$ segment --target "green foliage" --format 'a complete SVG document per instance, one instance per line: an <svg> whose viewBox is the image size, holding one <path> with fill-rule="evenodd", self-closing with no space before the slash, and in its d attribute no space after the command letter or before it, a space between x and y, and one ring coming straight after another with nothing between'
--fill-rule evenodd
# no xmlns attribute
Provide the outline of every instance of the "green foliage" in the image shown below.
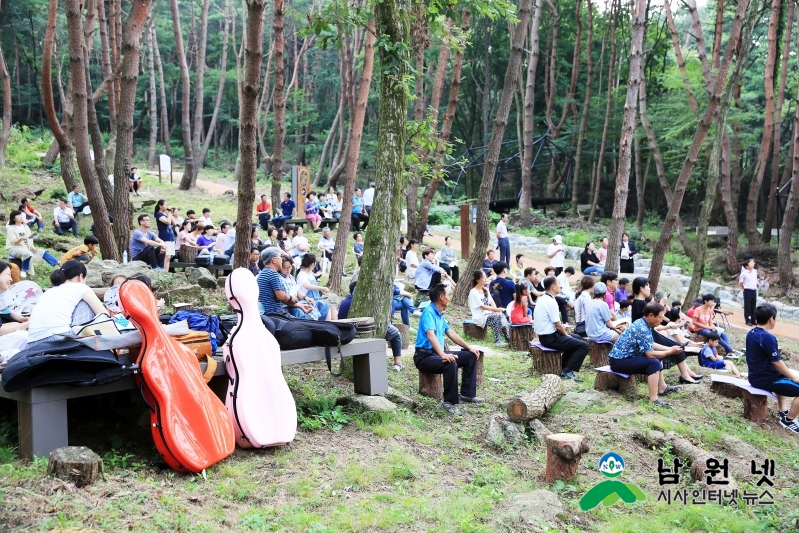
<svg viewBox="0 0 799 533"><path fill-rule="evenodd" d="M62 199L66 199L68 195L65 188L61 187L56 187L50 191L49 195L51 199L56 199L54 200Z"/></svg>
<svg viewBox="0 0 799 533"><path fill-rule="evenodd" d="M50 146L49 131L45 136L45 131L39 128L32 128L26 125L15 124L12 125L7 152L7 159L10 164L22 169L33 169L41 166L41 157L40 152L46 152Z"/></svg>
<svg viewBox="0 0 799 533"><path fill-rule="evenodd" d="M304 429L313 431L321 429L329 429L333 431L338 431L351 421L351 417L344 411L342 405L336 405L334 398L311 398L300 399L296 402L299 425Z"/></svg>
<svg viewBox="0 0 799 533"><path fill-rule="evenodd" d="M103 462L104 468L112 470L121 469L126 469L134 455L129 453L121 454L117 449L113 449L103 455Z"/></svg>

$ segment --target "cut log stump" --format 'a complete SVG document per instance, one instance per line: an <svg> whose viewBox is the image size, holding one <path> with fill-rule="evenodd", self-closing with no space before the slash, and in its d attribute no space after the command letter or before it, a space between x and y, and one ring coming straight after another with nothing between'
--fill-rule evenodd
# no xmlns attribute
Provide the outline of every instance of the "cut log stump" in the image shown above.
<svg viewBox="0 0 799 533"><path fill-rule="evenodd" d="M82 487L93 483L103 472L103 461L97 454L87 447L66 446L55 450L50 453L47 474L51 474L60 479L74 483L78 487Z"/></svg>
<svg viewBox="0 0 799 533"><path fill-rule="evenodd" d="M710 388L710 390L719 394L725 397L732 398L743 398L743 389L732 383L727 383L719 381L712 381Z"/></svg>
<svg viewBox="0 0 799 533"><path fill-rule="evenodd" d="M484 387L484 361L485 355L483 354L478 358L477 357L475 367L476 379L476 387Z"/></svg>
<svg viewBox="0 0 799 533"><path fill-rule="evenodd" d="M559 376L562 370L562 353L558 351L548 349L539 344L531 344L529 350L532 357L532 368L539 373L543 375L548 374L552 374Z"/></svg>
<svg viewBox="0 0 799 533"><path fill-rule="evenodd" d="M402 348L403 350L409 348L410 342L409 327L401 323L397 324L393 324L399 331L401 336Z"/></svg>
<svg viewBox="0 0 799 533"><path fill-rule="evenodd" d="M486 339L487 333L487 327L480 327L471 321L463 321L463 326L464 334L469 337L478 340L482 340Z"/></svg>
<svg viewBox="0 0 799 533"><path fill-rule="evenodd" d="M594 388L598 391L605 391L614 390L629 398L635 398L637 395L637 382L635 376L630 376L626 378L621 375L612 372L602 371L598 371L596 375Z"/></svg>
<svg viewBox="0 0 799 533"><path fill-rule="evenodd" d="M590 448L587 439L583 436L578 434L559 433L546 436L547 454L547 461L545 475L546 483L553 483L559 480L565 481L574 477L577 473L579 461L584 453L588 452Z"/></svg>
<svg viewBox="0 0 799 533"><path fill-rule="evenodd" d="M530 349L530 341L532 341L534 337L534 329L532 324L526 325L512 325L510 328L510 343L513 349L526 352Z"/></svg>
<svg viewBox="0 0 799 533"><path fill-rule="evenodd" d="M602 367L608 365L608 355L613 346L613 343L598 343L588 339L590 361L593 367Z"/></svg>
<svg viewBox="0 0 799 533"><path fill-rule="evenodd" d="M419 394L428 397L438 400L443 400L443 383L441 374L434 374L426 373L419 371Z"/></svg>
<svg viewBox="0 0 799 533"><path fill-rule="evenodd" d="M752 394L749 390L742 390L743 396L743 414L746 419L759 424L765 421L768 417L768 410L767 408L768 400L767 396Z"/></svg>
<svg viewBox="0 0 799 533"><path fill-rule="evenodd" d="M511 421L516 422L525 422L532 419L540 418L544 414L562 397L565 392L563 382L558 375L549 374L544 376L539 387L530 392L513 399L508 404L506 410Z"/></svg>

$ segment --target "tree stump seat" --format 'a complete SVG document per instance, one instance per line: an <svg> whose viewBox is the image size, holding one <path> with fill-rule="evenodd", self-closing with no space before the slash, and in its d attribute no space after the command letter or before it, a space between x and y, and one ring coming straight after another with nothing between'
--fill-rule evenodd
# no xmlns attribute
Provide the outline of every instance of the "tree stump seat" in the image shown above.
<svg viewBox="0 0 799 533"><path fill-rule="evenodd" d="M609 364L595 369L597 373L594 386L595 390L602 391L614 390L630 398L635 398L637 395L637 380L635 375L628 375L611 371Z"/></svg>
<svg viewBox="0 0 799 533"><path fill-rule="evenodd" d="M588 339L590 362L593 367L602 367L609 366L608 355L614 344L610 342L598 342Z"/></svg>
<svg viewBox="0 0 799 533"><path fill-rule="evenodd" d="M465 320L463 323L463 330L465 335L471 338L478 340L482 340L486 339L487 333L487 327L481 327L476 324L470 320Z"/></svg>
<svg viewBox="0 0 799 533"><path fill-rule="evenodd" d="M528 324L510 325L510 342L512 349L520 351L528 351L530 347L530 343L534 338L534 327L532 323Z"/></svg>
<svg viewBox="0 0 799 533"><path fill-rule="evenodd" d="M764 422L768 417L768 398L777 399L773 393L751 386L747 380L723 375L711 374L711 390L723 396L731 398L742 398L743 402L743 417L758 424Z"/></svg>
<svg viewBox="0 0 799 533"><path fill-rule="evenodd" d="M543 375L548 374L560 375L562 371L562 352L544 346L539 342L532 341L530 344L529 350L532 357L532 366L534 370Z"/></svg>
<svg viewBox="0 0 799 533"><path fill-rule="evenodd" d="M419 394L428 397L439 400L443 400L443 380L441 374L426 373L419 370ZM478 388L484 387L484 361L485 355L481 355L477 360L475 365L476 379L476 384Z"/></svg>
<svg viewBox="0 0 799 533"><path fill-rule="evenodd" d="M78 487L82 487L92 483L103 473L103 461L97 454L87 447L79 446L65 446L52 451L49 456L48 473L59 479L73 483Z"/></svg>
<svg viewBox="0 0 799 533"><path fill-rule="evenodd" d="M579 462L583 454L591 450L586 437L578 434L558 433L546 436L547 460L545 474L545 481L550 484L559 480L564 481L571 479L577 474Z"/></svg>
<svg viewBox="0 0 799 533"><path fill-rule="evenodd" d="M397 324L392 324L399 330L401 337L402 341L402 349L404 350L409 348L410 344L409 326L408 326L401 323Z"/></svg>

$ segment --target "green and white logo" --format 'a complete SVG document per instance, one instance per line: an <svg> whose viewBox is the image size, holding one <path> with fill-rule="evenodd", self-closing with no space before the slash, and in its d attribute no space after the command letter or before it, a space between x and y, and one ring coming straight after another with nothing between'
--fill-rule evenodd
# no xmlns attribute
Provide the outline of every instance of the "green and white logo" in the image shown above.
<svg viewBox="0 0 799 533"><path fill-rule="evenodd" d="M580 500L580 508L585 512L601 505L608 507L620 500L626 503L633 503L646 500L646 496L638 486L632 483L626 483L613 479L618 477L624 472L625 466L623 458L614 452L609 452L602 456L599 462L599 469L608 479L599 483L590 489Z"/></svg>

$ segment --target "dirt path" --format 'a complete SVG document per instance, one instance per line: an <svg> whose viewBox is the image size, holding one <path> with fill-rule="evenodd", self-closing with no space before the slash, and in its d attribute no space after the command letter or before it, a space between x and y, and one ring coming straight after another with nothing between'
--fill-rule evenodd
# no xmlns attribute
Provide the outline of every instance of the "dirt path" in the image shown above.
<svg viewBox="0 0 799 533"><path fill-rule="evenodd" d="M196 181L197 186L202 188L210 194L217 196L221 195L230 190L236 191L237 187L236 183L232 182L226 183L218 183L200 179L198 178ZM177 186L182 178L183 174L184 173L175 171L172 174L173 180ZM157 172L151 171L144 171L145 174L151 175L157 177Z"/></svg>

